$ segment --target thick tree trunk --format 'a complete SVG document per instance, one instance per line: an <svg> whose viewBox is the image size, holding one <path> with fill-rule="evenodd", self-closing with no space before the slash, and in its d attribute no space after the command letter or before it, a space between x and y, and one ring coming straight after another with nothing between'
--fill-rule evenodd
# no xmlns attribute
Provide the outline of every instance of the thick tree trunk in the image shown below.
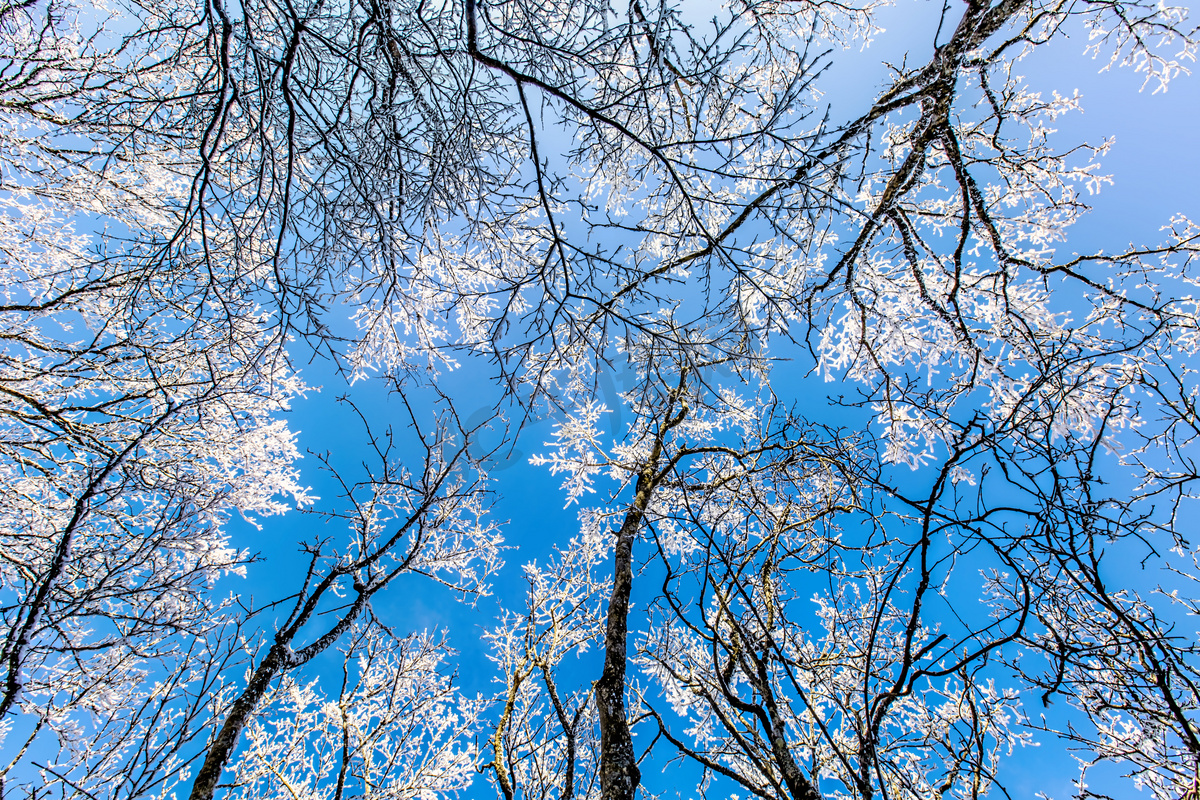
<svg viewBox="0 0 1200 800"><path fill-rule="evenodd" d="M286 668L285 657L286 647L276 644L253 674L246 688L232 706L221 728L208 751L191 790L188 800L213 800L218 784L242 731L274 678Z"/></svg>
<svg viewBox="0 0 1200 800"><path fill-rule="evenodd" d="M594 686L601 733L601 759L600 766L601 796L603 800L633 800L640 778L640 774L629 728L624 698L627 652L627 624L633 575L632 564L632 549L650 492L648 487L643 488L639 478L639 491L634 505L628 512L618 534L615 549L613 586L608 608L605 641L605 660L602 675Z"/></svg>
<svg viewBox="0 0 1200 800"><path fill-rule="evenodd" d="M675 404L684 392L686 376L686 370L680 376L678 387L670 394L664 421L657 434L651 451L636 481L634 498L616 535L613 582L606 622L604 667L600 678L593 686L601 732L600 782L602 800L633 800L640 781L640 775L625 706L625 689L628 619L633 576L632 550L656 486L669 469L660 466L666 434L686 417L688 409L685 403L676 414Z"/></svg>

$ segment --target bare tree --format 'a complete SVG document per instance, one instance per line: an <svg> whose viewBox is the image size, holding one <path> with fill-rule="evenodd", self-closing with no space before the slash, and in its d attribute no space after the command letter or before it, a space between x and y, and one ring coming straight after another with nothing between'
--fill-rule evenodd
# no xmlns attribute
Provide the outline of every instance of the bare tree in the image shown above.
<svg viewBox="0 0 1200 800"><path fill-rule="evenodd" d="M236 763L233 793L254 797L334 797L406 798L417 796L455 796L471 782L476 756L468 737L478 723L483 701L462 697L444 672L444 661L451 653L444 640L425 633L396 640L377 627L350 636L344 648L341 682L337 694L326 699L316 680L302 685L289 674L263 698L260 709L244 733L247 744Z"/></svg>
<svg viewBox="0 0 1200 800"><path fill-rule="evenodd" d="M1057 141L1052 120L1079 107L1075 95L1034 93L1016 67L1023 56L1070 31L1087 29L1091 54L1142 71L1155 89L1178 77L1197 45L1182 8L1101 0L978 0L946 5L890 76L841 121L819 95L827 65L881 33L875 3L740 1L701 23L683 5L529 0L128 3L106 20L55 2L2 8L3 184L0 427L6 685L0 717L20 763L43 727L67 740L75 706L118 720L99 701L146 664L219 657L221 636L209 585L244 560L221 528L229 513L271 515L307 498L292 465L297 448L277 416L304 388L291 366L298 353L323 355L352 378L436 385L462 361L494 378L514 418L504 444L548 410L563 420L538 462L564 474L568 503L605 484L608 503L587 511L577 547L528 572L529 594L491 633L502 679L484 762L501 796L628 798L654 792L647 770L677 758L701 773L696 791L796 798L972 796L1003 789L1003 755L1035 736L1080 748L1084 764L1112 761L1161 798L1197 791L1197 745L1193 559L1185 524L1194 489L1197 226L1176 216L1158 243L1068 254L1062 244L1097 187L1106 146ZM401 573L452 571L494 556L492 535L475 481L464 477L467 433L444 417L412 475L401 473L385 440L366 439L383 471L344 488L354 544L311 544L308 578L239 692L201 669L178 708L209 708L216 733L197 772L193 797L214 798L224 774L259 775L260 754L238 763L238 744L281 681L352 632L374 627L369 601ZM790 370L839 382L840 397L795 396ZM599 652L587 682L564 664L590 647ZM622 393L604 389L613 366L633 376ZM615 441L599 433L602 414L621 410ZM77 685L67 664L111 677ZM649 614L631 613L643 590Z"/></svg>
<svg viewBox="0 0 1200 800"><path fill-rule="evenodd" d="M305 546L311 560L287 617L278 625L265 654L258 659L242 690L222 712L215 735L196 774L190 796L194 800L211 800L244 730L275 681L291 673L345 638L359 622L372 616L371 599L402 575L417 574L444 581L465 592L478 592L484 585L484 577L494 566L499 541L493 526L480 520L486 511L480 478L472 474L467 453L469 432L459 429L452 436L444 418L432 434L422 431L408 401L409 422L423 455L418 471L406 468L395 451L391 429L381 436L368 435L378 463L361 482L342 483L346 508L330 514L349 525L351 541L336 550L321 542Z"/></svg>

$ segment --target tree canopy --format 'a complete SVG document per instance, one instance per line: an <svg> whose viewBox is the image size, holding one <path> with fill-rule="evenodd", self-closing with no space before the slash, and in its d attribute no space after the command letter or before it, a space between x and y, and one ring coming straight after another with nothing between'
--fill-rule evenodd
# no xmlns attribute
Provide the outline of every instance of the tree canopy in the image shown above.
<svg viewBox="0 0 1200 800"><path fill-rule="evenodd" d="M902 61L877 67L886 5L876 0L732 0L728 3L570 0L114 0L20 0L0 7L0 798L603 798L725 797L814 800L1003 796L1033 745L1051 749L1081 797L1200 798L1200 565L1191 525L1197 482L1200 227L1181 212L1153 232L1119 230L1098 247L1071 228L1111 195L1103 165L1111 139L1073 140L1055 127L1082 108L1079 92L1040 89L1037 53L1072 35L1104 69L1133 71L1153 93L1185 80L1200 38L1183 9L1143 0L907 0ZM288 415L321 390L341 397L336 450L313 452ZM380 604L398 591L463 601L462 624L435 631ZM284 575L247 529L279 530L302 564ZM561 479L560 496L523 494L532 470ZM498 504L521 496L524 516L505 521ZM465 641L480 643L490 658L459 658ZM390 394L387 416L363 392Z"/></svg>

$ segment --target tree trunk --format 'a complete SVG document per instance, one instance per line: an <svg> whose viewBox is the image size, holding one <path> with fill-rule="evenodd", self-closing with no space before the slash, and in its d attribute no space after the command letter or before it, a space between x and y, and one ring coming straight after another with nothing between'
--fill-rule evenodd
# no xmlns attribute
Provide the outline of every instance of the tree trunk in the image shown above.
<svg viewBox="0 0 1200 800"><path fill-rule="evenodd" d="M284 656L287 648L277 643L253 674L246 688L232 706L221 728L209 749L191 790L188 800L213 800L217 786L243 729L272 681L286 667Z"/></svg>
<svg viewBox="0 0 1200 800"><path fill-rule="evenodd" d="M614 552L614 574L606 622L604 667L600 678L594 685L601 735L600 779L602 800L633 800L640 780L640 773L629 727L624 697L627 655L627 627L633 577L632 549L653 492L661 449L661 432L647 463L637 480L634 502L628 510L618 532Z"/></svg>
<svg viewBox="0 0 1200 800"><path fill-rule="evenodd" d="M594 686L601 733L601 759L600 768L601 796L603 800L633 800L640 778L628 722L624 698L627 652L627 623L633 575L632 566L632 547L644 513L643 493L648 503L650 491L639 491L634 505L628 512L617 536L614 557L614 577L607 615L604 668L601 676Z"/></svg>
<svg viewBox="0 0 1200 800"><path fill-rule="evenodd" d="M685 369L680 375L678 387L670 394L663 423L657 434L651 451L636 481L634 499L619 529L614 550L614 575L606 622L604 667L600 678L593 686L601 732L600 782L602 800L633 800L640 781L640 772L628 722L624 696L627 656L627 630L633 576L632 549L656 486L667 470L659 470L666 433L679 424L688 414L686 402L676 414L674 405L683 392L687 373Z"/></svg>

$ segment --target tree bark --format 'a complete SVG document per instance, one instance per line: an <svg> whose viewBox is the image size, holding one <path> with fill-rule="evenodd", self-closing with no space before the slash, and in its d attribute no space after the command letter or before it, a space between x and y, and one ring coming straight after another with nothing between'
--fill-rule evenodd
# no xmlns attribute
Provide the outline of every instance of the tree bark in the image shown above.
<svg viewBox="0 0 1200 800"><path fill-rule="evenodd" d="M279 643L273 646L265 659L254 672L246 688L231 707L219 732L209 748L189 795L189 800L213 800L220 778L244 728L273 679L287 667L285 655L287 648Z"/></svg>
<svg viewBox="0 0 1200 800"><path fill-rule="evenodd" d="M644 472L638 481L638 491L633 505L629 510L617 535L614 557L614 578L607 614L605 641L605 660L602 675L594 685L601 735L601 757L600 768L601 796L603 800L633 800L640 780L640 774L629 728L624 697L627 654L627 626L633 575L632 566L632 547L652 491Z"/></svg>
<svg viewBox="0 0 1200 800"><path fill-rule="evenodd" d="M640 772L629 726L624 698L627 654L628 618L633 577L632 549L656 487L671 467L660 468L666 434L686 417L689 410L685 402L676 414L675 408L685 389L687 370L680 374L678 386L669 393L663 421L657 433L650 453L637 478L634 498L616 535L613 582L606 619L604 669L593 687L601 732L600 782L602 800L633 800L640 781Z"/></svg>

